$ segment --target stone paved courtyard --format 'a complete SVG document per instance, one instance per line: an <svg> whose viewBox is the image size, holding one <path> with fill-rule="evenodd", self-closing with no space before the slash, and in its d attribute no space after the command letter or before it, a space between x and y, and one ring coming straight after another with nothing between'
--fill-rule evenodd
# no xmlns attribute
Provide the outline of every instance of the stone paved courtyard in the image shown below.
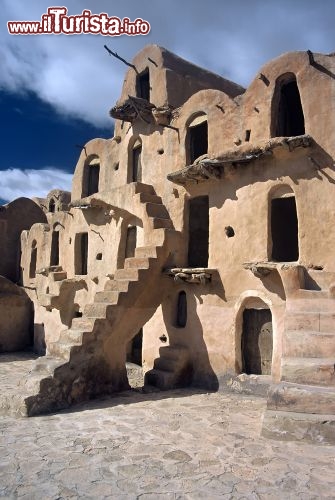
<svg viewBox="0 0 335 500"><path fill-rule="evenodd" d="M79 406L72 410L48 416L20 419L4 416L0 418L1 432L0 497L11 499L139 499L305 499L335 498L335 447L291 442L270 441L260 437L261 417L265 402L262 398L223 393L205 393L195 390L176 390L146 394L132 391ZM2 357L0 361L0 376L3 391L7 389L9 367L16 365L16 373L22 374L22 362Z"/></svg>

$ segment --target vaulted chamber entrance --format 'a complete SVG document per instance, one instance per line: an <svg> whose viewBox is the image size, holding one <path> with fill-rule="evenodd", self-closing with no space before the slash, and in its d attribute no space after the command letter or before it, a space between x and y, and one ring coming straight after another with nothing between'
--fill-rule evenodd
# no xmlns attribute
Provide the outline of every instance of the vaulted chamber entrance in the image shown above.
<svg viewBox="0 0 335 500"><path fill-rule="evenodd" d="M138 140L134 145L133 149L132 150L132 163L131 182L141 182L142 180L142 164L141 160L142 148L142 144L140 140Z"/></svg>
<svg viewBox="0 0 335 500"><path fill-rule="evenodd" d="M298 233L298 222L295 197L293 196L294 195L271 199L271 224L272 246L272 260L280 262L296 262L299 258Z"/></svg>
<svg viewBox="0 0 335 500"><path fill-rule="evenodd" d="M76 235L75 244L75 275L87 275L88 269L88 233L80 233Z"/></svg>
<svg viewBox="0 0 335 500"><path fill-rule="evenodd" d="M201 267L205 268L208 267L208 260L209 254L208 250L209 240L209 200L208 196L200 196L189 200L189 231L188 254L188 266L197 268Z"/></svg>
<svg viewBox="0 0 335 500"><path fill-rule="evenodd" d="M242 371L247 374L266 375L271 375L273 344L272 317L270 309L245 309L243 313L243 324L241 341L242 363Z"/></svg>
<svg viewBox="0 0 335 500"><path fill-rule="evenodd" d="M52 233L51 251L50 264L52 266L58 266L59 264L59 231L55 230Z"/></svg>
<svg viewBox="0 0 335 500"><path fill-rule="evenodd" d="M187 161L191 164L199 157L203 155L208 153L208 124L206 115L200 115L193 119L193 120L189 125L187 138L188 146L188 156Z"/></svg>
<svg viewBox="0 0 335 500"><path fill-rule="evenodd" d="M299 90L295 75L292 73L283 74L277 81L272 104L272 128L271 133L272 137L285 137L302 135L305 134L305 127L303 110L301 102Z"/></svg>

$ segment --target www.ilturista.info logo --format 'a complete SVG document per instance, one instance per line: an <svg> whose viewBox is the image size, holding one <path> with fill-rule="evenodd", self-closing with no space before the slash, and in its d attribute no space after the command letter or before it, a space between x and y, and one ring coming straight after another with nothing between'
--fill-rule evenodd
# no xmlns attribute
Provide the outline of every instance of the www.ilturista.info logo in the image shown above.
<svg viewBox="0 0 335 500"><path fill-rule="evenodd" d="M107 13L94 14L89 10L83 10L82 15L67 16L68 11L66 7L49 7L46 14L41 15L41 21L8 21L7 24L9 33L13 35L23 35L62 34L70 35L83 34L100 34L105 36L136 35L145 35L149 33L150 29L150 24L145 20L138 18L132 22L126 17L122 19L115 17L110 17Z"/></svg>

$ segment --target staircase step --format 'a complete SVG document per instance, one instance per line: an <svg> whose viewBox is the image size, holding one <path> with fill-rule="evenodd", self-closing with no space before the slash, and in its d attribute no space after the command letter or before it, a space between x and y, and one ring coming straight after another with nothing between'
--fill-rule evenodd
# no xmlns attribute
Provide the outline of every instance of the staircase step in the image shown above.
<svg viewBox="0 0 335 500"><path fill-rule="evenodd" d="M72 321L71 326L71 330L78 330L82 331L89 332L93 331L95 320L92 318L82 317L80 318L73 318Z"/></svg>
<svg viewBox="0 0 335 500"><path fill-rule="evenodd" d="M329 291L324 291L299 290L296 298L287 301L287 311L300 312L317 312L321 313L330 312L334 311L335 307L335 300L329 296Z"/></svg>
<svg viewBox="0 0 335 500"><path fill-rule="evenodd" d="M74 344L70 342L66 342L56 341L58 342L53 342L49 343L47 348L47 352L49 356L53 356L56 358L61 358L67 360L69 360L70 354L71 349Z"/></svg>
<svg viewBox="0 0 335 500"><path fill-rule="evenodd" d="M87 304L84 308L84 315L88 318L92 318L105 319L107 316L107 309L113 306L110 305L112 304L99 302L93 302L95 303Z"/></svg>
<svg viewBox="0 0 335 500"><path fill-rule="evenodd" d="M147 258L151 257L153 258L157 258L157 248L159 247L153 246L148 246L144 247L137 247L135 250L135 257L138 258Z"/></svg>
<svg viewBox="0 0 335 500"><path fill-rule="evenodd" d="M141 269L148 269L150 266L150 259L144 257L140 258L136 257L125 258L124 269L136 268Z"/></svg>
<svg viewBox="0 0 335 500"><path fill-rule="evenodd" d="M320 312L297 312L299 313L291 312L286 312L285 322L285 326L286 330L297 330L316 331L320 331Z"/></svg>
<svg viewBox="0 0 335 500"><path fill-rule="evenodd" d="M137 268L130 268L126 269L120 269L115 272L115 279L117 280L121 280L138 281L140 277L140 270Z"/></svg>
<svg viewBox="0 0 335 500"><path fill-rule="evenodd" d="M182 357L186 358L188 355L188 350L186 347L178 345L173 345L175 346L163 346L159 348L159 353L161 358L167 358L172 360L176 360Z"/></svg>
<svg viewBox="0 0 335 500"><path fill-rule="evenodd" d="M155 195L143 192L141 192L140 195L140 202L143 203L147 203L162 204L162 200L160 196Z"/></svg>
<svg viewBox="0 0 335 500"><path fill-rule="evenodd" d="M102 303L117 304L118 300L119 300L120 292L116 291L109 290L101 291L96 293L94 298L94 302L97 303Z"/></svg>
<svg viewBox="0 0 335 500"><path fill-rule="evenodd" d="M302 384L326 386L335 386L335 358L283 358L281 367L282 379L284 381Z"/></svg>
<svg viewBox="0 0 335 500"><path fill-rule="evenodd" d="M170 219L169 214L165 206L161 204L147 203L145 205L146 211L149 217L157 217L163 219Z"/></svg>
<svg viewBox="0 0 335 500"><path fill-rule="evenodd" d="M56 298L58 298L58 296L53 294L47 293L49 294L40 294L38 298L39 302L39 304L43 307L51 307L53 303L54 303Z"/></svg>
<svg viewBox="0 0 335 500"><path fill-rule="evenodd" d="M53 281L61 281L65 279L67 279L67 272L63 271L58 271L60 272L54 272L50 273Z"/></svg>
<svg viewBox="0 0 335 500"><path fill-rule="evenodd" d="M331 414L335 415L335 388L294 384L286 382L271 386L268 392L267 408L271 410L279 410L306 413Z"/></svg>
<svg viewBox="0 0 335 500"><path fill-rule="evenodd" d="M329 333L299 330L294 330L292 331L286 331L284 335L284 339L283 352L284 356L293 357L305 357L307 358L312 357L320 358L329 356L330 353L335 353L335 333Z"/></svg>
<svg viewBox="0 0 335 500"><path fill-rule="evenodd" d="M145 184L140 182L136 182L135 185L135 193L145 193L153 195L156 195L155 191L152 185Z"/></svg>
<svg viewBox="0 0 335 500"><path fill-rule="evenodd" d="M106 282L104 289L104 291L123 292L127 292L128 290L129 285L129 281L125 280L119 280L111 279Z"/></svg>
<svg viewBox="0 0 335 500"><path fill-rule="evenodd" d="M154 229L163 228L173 229L173 225L171 219L167 219L155 217L152 219L153 227Z"/></svg>
<svg viewBox="0 0 335 500"><path fill-rule="evenodd" d="M145 385L151 385L157 387L162 390L172 389L174 385L174 379L175 377L174 372L164 370L152 369L145 374Z"/></svg>
<svg viewBox="0 0 335 500"><path fill-rule="evenodd" d="M78 345L82 343L83 339L84 332L81 330L75 330L71 328L62 332L61 331L60 340L63 341L67 341L71 343L76 344ZM86 332L91 334L93 332Z"/></svg>

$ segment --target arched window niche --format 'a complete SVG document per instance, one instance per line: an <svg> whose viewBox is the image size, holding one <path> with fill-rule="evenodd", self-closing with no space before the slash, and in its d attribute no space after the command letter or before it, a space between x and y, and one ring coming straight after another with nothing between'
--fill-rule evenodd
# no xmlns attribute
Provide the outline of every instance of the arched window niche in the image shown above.
<svg viewBox="0 0 335 500"><path fill-rule="evenodd" d="M284 137L297 136L305 134L305 122L303 110L301 102L300 94L295 74L293 73L286 73L277 78L274 92L272 100L271 113L271 137Z"/></svg>
<svg viewBox="0 0 335 500"><path fill-rule="evenodd" d="M37 243L34 239L31 245L30 261L29 270L29 277L30 279L34 279L36 276L37 256Z"/></svg>
<svg viewBox="0 0 335 500"><path fill-rule="evenodd" d="M188 165L193 164L196 159L203 155L208 153L208 126L207 115L204 113L200 113L193 115L187 124L186 141L185 147L186 153L186 161Z"/></svg>
<svg viewBox="0 0 335 500"><path fill-rule="evenodd" d="M140 138L137 138L129 143L128 154L128 183L135 182L142 182L142 142Z"/></svg>
<svg viewBox="0 0 335 500"><path fill-rule="evenodd" d="M96 155L90 155L85 162L83 174L82 198L93 195L99 191L100 167L100 158Z"/></svg>
<svg viewBox="0 0 335 500"><path fill-rule="evenodd" d="M270 227L269 234L269 245L270 261L281 262L295 262L299 260L298 218L296 204L296 200L294 192L289 185L281 185L272 189L269 194L269 223Z"/></svg>

